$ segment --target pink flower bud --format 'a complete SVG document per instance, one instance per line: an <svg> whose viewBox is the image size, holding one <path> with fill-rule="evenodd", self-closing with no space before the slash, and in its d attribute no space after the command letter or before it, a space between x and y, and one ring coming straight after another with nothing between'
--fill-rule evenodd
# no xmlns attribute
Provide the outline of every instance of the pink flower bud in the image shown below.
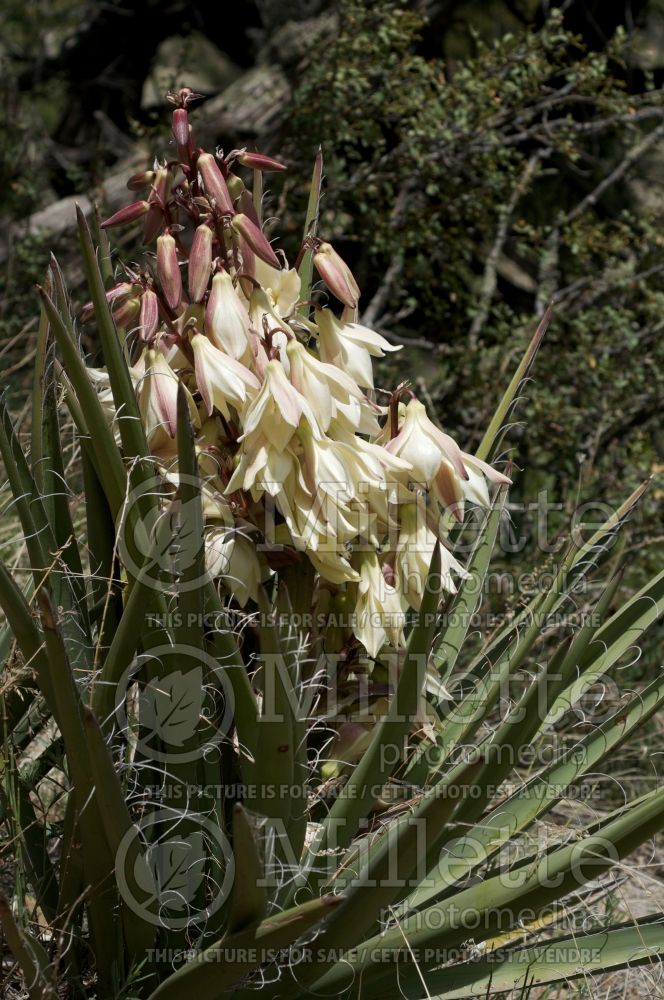
<svg viewBox="0 0 664 1000"><path fill-rule="evenodd" d="M263 172L280 172L288 169L285 165L263 154L245 151L237 157L238 161L244 166L259 170Z"/></svg>
<svg viewBox="0 0 664 1000"><path fill-rule="evenodd" d="M219 167L213 155L209 153L204 153L199 156L197 163L197 168L201 178L204 189L208 197L214 201L220 212L233 215L234 209L227 185Z"/></svg>
<svg viewBox="0 0 664 1000"><path fill-rule="evenodd" d="M260 222L256 211L251 193L245 188L240 195L238 202L238 210L249 218L253 222L255 226L260 227Z"/></svg>
<svg viewBox="0 0 664 1000"><path fill-rule="evenodd" d="M151 192L148 200L152 204L160 204L163 208L168 200L172 186L173 176L170 170L161 167L155 174Z"/></svg>
<svg viewBox="0 0 664 1000"><path fill-rule="evenodd" d="M101 228L109 228L118 225L130 224L148 213L151 207L148 201L137 201L123 208L101 223Z"/></svg>
<svg viewBox="0 0 664 1000"><path fill-rule="evenodd" d="M232 202L235 203L246 189L243 180L231 171L226 178L226 182Z"/></svg>
<svg viewBox="0 0 664 1000"><path fill-rule="evenodd" d="M126 187L130 190L138 190L152 184L155 178L155 171L147 170L149 171L142 171L134 174L128 179Z"/></svg>
<svg viewBox="0 0 664 1000"><path fill-rule="evenodd" d="M141 296L140 305L140 315L139 324L141 341L150 342L156 332L159 321L159 312L157 295L150 289L146 289Z"/></svg>
<svg viewBox="0 0 664 1000"><path fill-rule="evenodd" d="M178 108L173 111L172 118L172 131L177 144L180 147L187 148L190 136L190 129L188 115L187 111L183 108Z"/></svg>
<svg viewBox="0 0 664 1000"><path fill-rule="evenodd" d="M113 318L117 327L123 328L127 328L134 323L140 313L141 307L141 302L139 297L132 297L121 304L118 308L113 310Z"/></svg>
<svg viewBox="0 0 664 1000"><path fill-rule="evenodd" d="M182 296L182 280L177 255L175 240L169 233L159 237L157 241L157 275L161 289L167 302L171 309L176 310L180 304Z"/></svg>
<svg viewBox="0 0 664 1000"><path fill-rule="evenodd" d="M117 307L122 302L131 296L133 289L132 283L127 282L122 282L109 289L105 294L106 299L112 307ZM79 316L80 322L84 323L88 322L93 318L95 313L93 302L88 302L83 307Z"/></svg>
<svg viewBox="0 0 664 1000"><path fill-rule="evenodd" d="M131 282L121 282L110 289L106 292L106 296L108 303L117 303L118 299L129 296L135 288Z"/></svg>
<svg viewBox="0 0 664 1000"><path fill-rule="evenodd" d="M281 264L264 234L258 226L244 213L238 213L232 220L231 225L234 231L244 239L250 248L262 261L280 270Z"/></svg>
<svg viewBox="0 0 664 1000"><path fill-rule="evenodd" d="M198 302L202 300L208 285L211 271L213 234L209 226L203 224L197 227L192 244L189 257L188 274L188 283L189 295L192 302Z"/></svg>
<svg viewBox="0 0 664 1000"><path fill-rule="evenodd" d="M322 242L313 257L313 262L318 272L331 292L346 306L352 309L356 308L360 297L360 290L349 268L329 243Z"/></svg>
<svg viewBox="0 0 664 1000"><path fill-rule="evenodd" d="M255 268L256 257L246 240L238 236L242 268L243 275L255 276L256 266ZM248 283L248 290L245 290L246 297L249 298L254 284ZM244 285L241 280L241 286L244 291Z"/></svg>
<svg viewBox="0 0 664 1000"><path fill-rule="evenodd" d="M163 228L165 221L164 211L160 205L155 202L151 204L148 212L145 218L143 233L143 244L150 244L159 234Z"/></svg>

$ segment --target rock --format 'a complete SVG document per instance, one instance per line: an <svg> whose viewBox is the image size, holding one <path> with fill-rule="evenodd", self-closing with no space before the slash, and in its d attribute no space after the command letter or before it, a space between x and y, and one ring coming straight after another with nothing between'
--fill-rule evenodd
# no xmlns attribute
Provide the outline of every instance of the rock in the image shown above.
<svg viewBox="0 0 664 1000"><path fill-rule="evenodd" d="M165 39L159 46L149 75L144 82L141 101L142 108L157 108L161 111L164 106L164 96L167 91L185 85L204 95L217 94L231 84L243 71L200 32L193 32L185 36L176 36Z"/></svg>

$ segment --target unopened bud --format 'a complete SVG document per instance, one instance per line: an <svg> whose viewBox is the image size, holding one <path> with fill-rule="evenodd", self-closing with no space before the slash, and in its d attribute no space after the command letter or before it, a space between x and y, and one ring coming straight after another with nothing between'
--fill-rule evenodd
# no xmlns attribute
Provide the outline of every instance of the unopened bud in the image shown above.
<svg viewBox="0 0 664 1000"><path fill-rule="evenodd" d="M313 257L313 262L318 272L331 292L346 306L352 309L356 308L360 297L360 290L348 266L330 244L322 242Z"/></svg>
<svg viewBox="0 0 664 1000"><path fill-rule="evenodd" d="M117 326L121 328L128 328L136 320L140 313L141 307L141 301L139 297L133 297L123 302L118 308L113 310L113 318Z"/></svg>
<svg viewBox="0 0 664 1000"><path fill-rule="evenodd" d="M133 289L132 283L127 282L122 282L109 289L105 294L106 300L112 307L116 307L123 301L131 296ZM87 302L82 308L79 317L81 323L89 322L95 316L95 310L92 302Z"/></svg>
<svg viewBox="0 0 664 1000"><path fill-rule="evenodd" d="M171 171L165 168L161 168L156 171L149 200L151 204L155 203L164 206L168 200L172 186L173 178Z"/></svg>
<svg viewBox="0 0 664 1000"><path fill-rule="evenodd" d="M238 213L232 220L231 225L234 231L244 239L250 248L262 261L278 269L282 268L280 262L263 232L245 213Z"/></svg>
<svg viewBox="0 0 664 1000"><path fill-rule="evenodd" d="M178 146L185 148L188 146L190 135L190 126L187 111L183 108L178 108L173 111L172 118L172 129L173 135Z"/></svg>
<svg viewBox="0 0 664 1000"><path fill-rule="evenodd" d="M177 255L175 240L169 233L159 237L157 241L157 275L161 289L167 302L171 309L176 310L180 304L182 295L182 280Z"/></svg>
<svg viewBox="0 0 664 1000"><path fill-rule="evenodd" d="M210 276L212 263L212 249L213 235L209 226L203 224L197 227L192 244L189 257L188 274L188 285L189 295L193 303L201 301L207 288Z"/></svg>
<svg viewBox="0 0 664 1000"><path fill-rule="evenodd" d="M245 151L237 157L238 161L244 166L264 172L280 172L288 169L285 165L263 154Z"/></svg>
<svg viewBox="0 0 664 1000"><path fill-rule="evenodd" d="M246 189L244 182L234 173L230 172L226 179L226 183L233 203L240 198L242 194Z"/></svg>
<svg viewBox="0 0 664 1000"><path fill-rule="evenodd" d="M133 174L128 180L126 185L129 190L139 190L153 183L156 175L154 171L148 170Z"/></svg>
<svg viewBox="0 0 664 1000"><path fill-rule="evenodd" d="M159 234L163 228L165 221L164 211L160 205L156 203L152 203L148 212L145 218L143 233L143 244L150 244Z"/></svg>
<svg viewBox="0 0 664 1000"><path fill-rule="evenodd" d="M234 210L232 200L225 180L213 155L209 153L204 153L199 156L197 163L197 168L201 178L204 189L208 197L214 201L217 207L222 213L233 214Z"/></svg>
<svg viewBox="0 0 664 1000"><path fill-rule="evenodd" d="M260 228L260 221L257 214L251 193L245 188L239 198L238 203L238 210L249 218L254 224L256 226Z"/></svg>
<svg viewBox="0 0 664 1000"><path fill-rule="evenodd" d="M101 223L101 228L109 228L118 225L122 225L131 223L141 218L149 212L151 206L148 201L137 201L123 208Z"/></svg>
<svg viewBox="0 0 664 1000"><path fill-rule="evenodd" d="M150 289L146 289L141 296L139 328L140 326L140 338L146 342L150 342L156 332L159 321L159 312L157 295Z"/></svg>
<svg viewBox="0 0 664 1000"><path fill-rule="evenodd" d="M134 288L133 284L129 282L122 282L109 289L106 293L106 298L109 303L117 303L117 300L130 295Z"/></svg>
<svg viewBox="0 0 664 1000"><path fill-rule="evenodd" d="M255 276L256 268L255 264L256 260L256 256L246 240L240 236L238 236L242 268L243 275ZM249 298L254 284L249 283L245 292L246 297ZM241 279L240 284L243 290L245 290L245 284Z"/></svg>

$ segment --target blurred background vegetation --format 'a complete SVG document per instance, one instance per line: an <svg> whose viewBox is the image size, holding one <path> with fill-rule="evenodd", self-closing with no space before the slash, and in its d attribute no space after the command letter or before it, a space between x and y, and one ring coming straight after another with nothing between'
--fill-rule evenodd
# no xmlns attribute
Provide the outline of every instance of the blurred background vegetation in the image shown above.
<svg viewBox="0 0 664 1000"><path fill-rule="evenodd" d="M271 231L292 257L297 253L312 162L319 143L323 146L326 179L320 230L352 265L361 284L364 322L410 347L395 364L382 366L384 384L409 376L465 450L473 450L548 301L555 300L555 314L505 447L516 464L513 517L522 531L540 494L559 507L546 526L550 537L564 530L580 501L618 503L647 475L656 478L628 536L626 587L633 589L661 557L664 381L664 4L659 0L564 2L557 8L542 0L287 0L251 0L238 4L152 0L34 0L30 5L4 0L0 47L2 71L0 170L0 342L5 377L20 408L30 371L37 324L33 284L43 276L49 249L56 250L76 295L82 294L72 239L73 201L95 198L107 212L128 200L123 178L169 148L165 90L186 83L205 97L196 116L199 140L224 147L246 146L282 156L289 168L267 191L269 211L281 220ZM517 572L524 554L517 551L505 561ZM531 566L534 529L523 561ZM139 247L125 242L123 253L139 253Z"/></svg>

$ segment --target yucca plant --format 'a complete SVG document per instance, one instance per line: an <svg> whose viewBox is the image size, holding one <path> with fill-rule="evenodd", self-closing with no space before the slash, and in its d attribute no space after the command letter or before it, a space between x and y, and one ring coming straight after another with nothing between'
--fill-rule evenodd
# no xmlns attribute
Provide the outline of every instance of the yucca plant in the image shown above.
<svg viewBox="0 0 664 1000"><path fill-rule="evenodd" d="M43 288L29 448L1 408L0 447L25 546L0 573L4 631L2 815L15 861L16 889L0 901L3 933L31 998L78 996L176 1000L238 996L483 997L654 960L664 950L661 915L580 932L560 920L606 890L602 877L664 826L664 791L658 787L534 845L527 836L569 790L597 771L664 702L661 677L570 734L560 722L635 644L664 608L664 572L614 611L620 576L615 538L642 494L638 491L587 536L577 534L536 596L478 641L473 633L512 475L487 463L503 447L510 414L549 321L545 315L474 456L435 426L406 382L388 393L374 388L372 361L394 345L357 322L360 291L349 268L317 231L322 159L316 160L300 255L290 268L262 231L262 175L283 165L256 152L206 153L193 142L188 110L195 94L174 93L172 157L128 182L146 196L101 224L95 244L83 214L77 220L90 299L79 319L95 323L105 367L87 367L62 273L54 260ZM105 229L141 219L148 251L141 265L120 264L111 255ZM605 578L584 621L572 631L555 627L601 563Z"/></svg>

